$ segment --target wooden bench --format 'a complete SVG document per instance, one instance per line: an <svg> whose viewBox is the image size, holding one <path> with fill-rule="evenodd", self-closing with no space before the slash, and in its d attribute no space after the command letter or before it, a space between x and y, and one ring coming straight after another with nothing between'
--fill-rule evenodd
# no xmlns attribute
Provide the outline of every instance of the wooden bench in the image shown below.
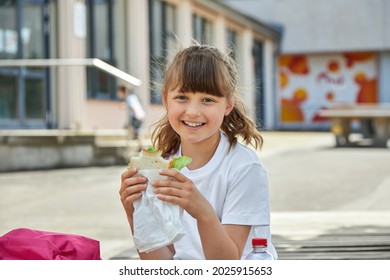
<svg viewBox="0 0 390 280"><path fill-rule="evenodd" d="M376 227L364 226L360 228L344 228L337 232L328 233L311 239L299 240L290 240L276 236L272 237L273 243L277 251L280 260L340 260L344 259L367 260L378 260L382 259L387 260L390 258L390 250L389 227L380 228Z"/></svg>
<svg viewBox="0 0 390 280"><path fill-rule="evenodd" d="M336 105L330 108L321 110L320 112L320 116L329 118L331 122L331 130L335 137L337 146L346 146L350 144L351 125L352 121L356 120L360 122L361 124L362 133L366 136L372 137L373 143L374 146L387 147L387 142L390 137L390 105L386 104L370 104L358 105L352 104L354 105ZM372 131L370 131L370 127L371 123L374 126Z"/></svg>

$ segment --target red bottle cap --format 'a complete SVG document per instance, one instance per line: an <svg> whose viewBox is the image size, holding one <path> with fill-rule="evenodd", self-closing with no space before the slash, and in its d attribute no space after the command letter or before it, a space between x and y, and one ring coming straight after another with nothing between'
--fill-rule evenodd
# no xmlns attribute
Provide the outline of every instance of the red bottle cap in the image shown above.
<svg viewBox="0 0 390 280"><path fill-rule="evenodd" d="M267 246L267 239L265 238L253 238L252 241L252 246Z"/></svg>

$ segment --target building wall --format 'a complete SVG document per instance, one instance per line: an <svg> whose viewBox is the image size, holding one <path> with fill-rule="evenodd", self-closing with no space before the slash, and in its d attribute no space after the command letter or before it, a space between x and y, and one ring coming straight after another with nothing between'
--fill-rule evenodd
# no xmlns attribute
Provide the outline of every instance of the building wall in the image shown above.
<svg viewBox="0 0 390 280"><path fill-rule="evenodd" d="M248 107L248 111L253 118L255 116L254 91L254 79L252 69L251 52L252 42L255 35L259 37L271 47L266 48L265 56L266 60L265 67L267 73L274 73L274 67L272 59L276 47L274 42L260 33L256 33L251 26L247 26L226 16L222 11L213 10L204 6L202 2L186 0L183 1L171 0L169 2L176 5L178 28L177 33L180 43L183 47L191 44L192 37L191 33L192 27L192 13L196 11L212 20L215 36L213 44L217 46L222 50L227 49L226 37L225 35L227 26L232 26L236 28L239 33L239 48L238 63L240 66L240 74L243 88L247 88L243 93L243 97ZM149 61L149 42L148 1L142 1L132 0L128 2L127 10L129 23L128 34L129 69L129 73L144 81L143 86L134 88L135 93L139 96L142 103L147 113L147 117L143 129L143 134L150 135L154 123L159 120L164 113L162 105L150 104ZM268 97L268 101L272 99L274 95L274 87L272 74L267 76L265 93ZM116 113L112 112L115 123L111 124L110 127L117 127L117 121L120 117L120 113ZM272 117L267 124L272 126ZM107 122L106 119L100 126ZM86 122L90 126L91 121ZM93 104L91 101L87 104ZM270 110L272 113L272 106Z"/></svg>
<svg viewBox="0 0 390 280"><path fill-rule="evenodd" d="M236 13L232 10L227 10L209 1L177 0L166 0L177 8L177 36L182 46L189 46L192 41L192 13L196 12L208 17L212 22L215 36L212 43L224 51L227 46L226 30L228 26L235 29L238 33L238 62L243 90L243 97L251 117L255 117L253 64L252 57L252 44L255 37L261 39L265 45L264 57L265 79L265 93L267 102L271 105L274 98L275 88L274 79L275 67L273 59L277 43L275 38L268 38L254 22ZM122 128L127 120L127 115L123 108L123 102L116 100L99 100L87 99L86 92L85 67L77 66L59 68L58 81L58 128L100 129L113 129ZM122 45L119 49L125 48L126 56L122 57L126 62L121 61L120 67L131 75L142 80L143 84L139 87L128 85L140 98L141 102L147 113L147 117L143 126L144 135L150 135L152 126L164 113L163 105L150 104L149 51L149 34L148 1L129 0L120 2L120 6L125 10L126 27L118 26L118 28L123 28L126 35L125 41L119 40ZM75 17L75 6L84 4L83 0L73 0L69 1L57 1L59 18L58 23L58 57L63 58L85 58L86 38L75 33L74 25L77 24ZM269 107L267 113L267 126L273 126L274 107ZM118 84L124 82L118 80Z"/></svg>
<svg viewBox="0 0 390 280"><path fill-rule="evenodd" d="M63 66L58 68L58 83L56 89L58 93L58 128L82 128L85 126L86 98L86 71L84 66ZM84 5L84 1L76 0L68 1L57 1L58 17L58 58L85 58L86 43L84 34L80 34L82 27L85 18L77 17L78 12L82 11Z"/></svg>
<svg viewBox="0 0 390 280"><path fill-rule="evenodd" d="M390 103L390 78L389 80L390 74L390 51L384 51L379 54L380 60L379 71L380 75L379 80L379 98L381 103Z"/></svg>
<svg viewBox="0 0 390 280"><path fill-rule="evenodd" d="M373 52L358 53L350 52L345 53L321 54L303 55L282 55L279 59L279 94L278 98L279 104L279 127L294 128L319 128L328 126L328 120L318 115L319 110L326 108L334 104L344 104L377 103L379 100L378 88L379 68L379 58L377 53Z"/></svg>
<svg viewBox="0 0 390 280"><path fill-rule="evenodd" d="M390 76L390 61L389 57L390 43L390 0L332 0L328 1L312 0L279 1L269 0L256 1L246 0L223 0L228 5L253 18L279 27L282 31L281 48L280 53L284 62L279 65L279 82L283 82L287 75L290 80L290 86L279 86L276 101L277 112L275 113L277 128L306 129L327 127L329 122L315 118L316 111L320 108L339 102L348 103L354 103L363 102L356 99L360 91L367 92L368 88L376 88L369 91L376 97L375 102L384 103L390 103L390 85L388 77ZM311 72L296 74L284 64L288 56L295 57L294 63L301 67L306 66ZM364 55L349 69L344 62L346 54L350 54L350 61L356 52ZM327 63L332 60L338 61L340 66L339 72L329 72ZM354 77L359 70L367 74L361 83L356 82ZM363 62L366 53L375 58ZM344 78L342 86L336 86L340 77ZM317 82L316 76L322 72L321 83ZM367 85L361 85L365 80Z"/></svg>
<svg viewBox="0 0 390 280"><path fill-rule="evenodd" d="M84 124L86 128L97 129L109 128L112 129L120 129L124 128L127 124L127 108L126 104L122 102L112 101L105 101L93 99L87 101L85 114L87 117ZM101 117L105 115L107 117Z"/></svg>
<svg viewBox="0 0 390 280"><path fill-rule="evenodd" d="M281 44L282 53L303 53L378 50L390 48L390 1L386 0L331 0L327 1L317 0L302 0L286 1L264 0L260 1L242 0L222 0L232 7L259 20L278 25L283 29L283 36Z"/></svg>

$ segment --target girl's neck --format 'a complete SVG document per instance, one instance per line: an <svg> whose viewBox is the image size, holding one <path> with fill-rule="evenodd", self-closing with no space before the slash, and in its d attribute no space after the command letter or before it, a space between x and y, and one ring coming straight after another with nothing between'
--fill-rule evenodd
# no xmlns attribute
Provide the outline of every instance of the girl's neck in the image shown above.
<svg viewBox="0 0 390 280"><path fill-rule="evenodd" d="M182 155L188 156L192 158L192 162L187 166L188 169L193 170L201 168L209 162L213 156L219 144L221 136L219 132L218 134L200 143L182 143L181 150Z"/></svg>

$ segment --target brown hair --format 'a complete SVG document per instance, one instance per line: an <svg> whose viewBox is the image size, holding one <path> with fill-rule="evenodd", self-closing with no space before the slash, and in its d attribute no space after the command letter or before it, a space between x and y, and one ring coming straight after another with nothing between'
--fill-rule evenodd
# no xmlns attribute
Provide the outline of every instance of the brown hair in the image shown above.
<svg viewBox="0 0 390 280"><path fill-rule="evenodd" d="M215 47L206 45L194 45L179 51L167 68L165 72L165 78L162 90L162 98L166 102L168 92L177 88L182 92L202 92L214 95L220 97L226 97L228 101L234 102L234 107L230 114L224 117L221 127L221 129L228 137L231 148L237 143L237 136L241 136L244 143L250 144L255 148L261 148L263 143L263 139L252 120L247 117L245 107L238 91L238 75L235 63L229 56L224 54ZM178 150L180 143L180 137L172 128L168 120L167 113L158 123L152 134L152 141L154 146L162 151L163 156L168 156L174 153Z"/></svg>

